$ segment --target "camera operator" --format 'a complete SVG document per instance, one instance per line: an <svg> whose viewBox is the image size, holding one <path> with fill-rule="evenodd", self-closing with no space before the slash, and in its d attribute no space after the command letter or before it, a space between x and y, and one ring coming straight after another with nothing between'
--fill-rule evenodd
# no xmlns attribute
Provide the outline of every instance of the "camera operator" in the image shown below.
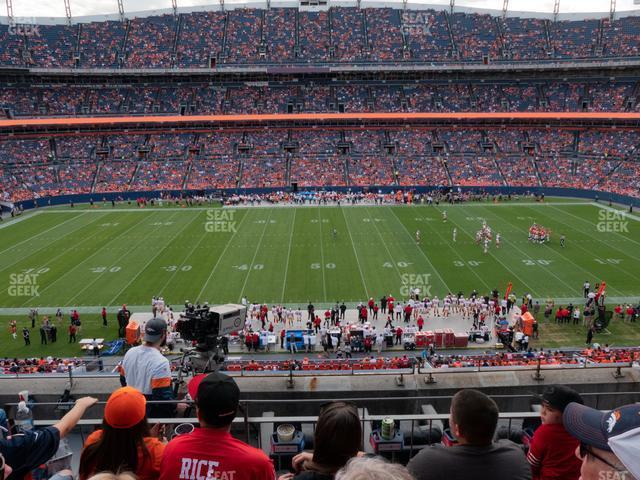
<svg viewBox="0 0 640 480"><path fill-rule="evenodd" d="M152 318L145 324L144 343L127 351L119 367L122 385L135 388L144 394L147 399L152 401L167 400L175 400L174 393L171 387L171 374L169 361L161 352L162 347L166 345L167 335L167 322L161 318ZM152 418L165 418L174 416L176 412L176 405L168 402L163 404L148 404L148 416Z"/></svg>

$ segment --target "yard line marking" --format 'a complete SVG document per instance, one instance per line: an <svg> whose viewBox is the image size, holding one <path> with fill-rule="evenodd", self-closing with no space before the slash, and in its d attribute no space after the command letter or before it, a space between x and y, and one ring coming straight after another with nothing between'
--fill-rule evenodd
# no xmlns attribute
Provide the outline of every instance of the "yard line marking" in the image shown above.
<svg viewBox="0 0 640 480"><path fill-rule="evenodd" d="M8 248L4 250L0 251L0 256L3 254L24 243L34 239L48 232L65 224L70 221L80 218L88 212L86 212L78 215L75 215L71 218L61 223L57 224L50 228L39 233L20 242L15 244ZM69 213L68 211L64 213Z"/></svg>
<svg viewBox="0 0 640 480"><path fill-rule="evenodd" d="M281 297L280 303L284 303L284 298L286 286L287 276L288 274L289 262L291 251L293 237L293 233L294 229L297 209L294 209L294 213L293 218L291 224L291 229L290 233L289 240L288 252L286 261L285 272Z"/></svg>
<svg viewBox="0 0 640 480"><path fill-rule="evenodd" d="M628 275L637 279L640 280L640 277L616 264L609 264L608 266L615 268ZM595 239L593 240L599 244L603 244L613 249L622 253L627 256L630 256L624 251L608 243ZM588 254L592 255L595 253L581 246L578 241L572 241L571 244L582 250ZM572 226L571 226L568 227L579 233L587 233L577 228ZM581 267L581 268L585 273L589 273L590 277L595 277L599 276L594 274ZM544 245L548 248L552 248L548 245ZM574 263L566 257L570 263ZM561 254L563 257L565 256Z"/></svg>
<svg viewBox="0 0 640 480"><path fill-rule="evenodd" d="M132 277L132 278L106 305L111 305L118 297L124 291L139 277L142 272L146 270L157 257L166 250L177 237L188 227L192 225L194 221L200 217L200 214L196 214L193 219L185 224L177 233L172 236L170 241L161 249L146 263L144 267L140 269L136 275Z"/></svg>
<svg viewBox="0 0 640 480"><path fill-rule="evenodd" d="M345 223L351 242L352 247L357 263L362 282L365 292L367 298L369 298L369 291L366 285L361 265L358 256L353 239L346 216L342 207L339 207L342 213Z"/></svg>
<svg viewBox="0 0 640 480"><path fill-rule="evenodd" d="M624 210L614 208L609 206L594 202L589 203L600 208L614 212L621 215L621 216L633 219L633 220L640 221L640 217L637 216Z"/></svg>
<svg viewBox="0 0 640 480"><path fill-rule="evenodd" d="M245 214L235 230L233 234L225 246L216 263L210 273L201 290L196 298L196 301L200 301L197 299L201 298L207 286L219 264L221 260L224 256L229 246L232 242L235 237L240 230L240 227L248 215L249 213Z"/></svg>
<svg viewBox="0 0 640 480"><path fill-rule="evenodd" d="M326 285L325 266L324 253L323 244L324 240L322 230L322 219L320 215L320 209L317 210L318 216L318 221L320 233L320 242L321 262L321 266L323 285L323 299L326 303Z"/></svg>
<svg viewBox="0 0 640 480"><path fill-rule="evenodd" d="M430 231L436 232L436 235L443 240L442 244L446 244L450 249L459 259L465 263L467 269L472 272L489 291L493 290L486 282L464 259L456 249L452 247L451 242L447 242L444 238L440 233L437 228L431 227L430 223L431 224L435 222L425 222ZM472 244L474 242L464 242L468 244ZM455 242L458 243L464 243L462 242Z"/></svg>
<svg viewBox="0 0 640 480"><path fill-rule="evenodd" d="M142 243L148 240L147 234L138 241L133 248L129 248L121 255L115 260L111 262L111 267L116 266L120 263L120 260L127 256L131 252L136 250ZM99 273L97 277L86 285L79 291L69 300L65 306L71 306L72 301L91 286L101 279L107 272L107 271ZM162 225L158 225L153 230L154 233L162 229ZM104 247L94 253L94 255L102 251ZM177 214L173 213L169 218L172 218ZM134 226L134 227L140 224L138 221ZM123 235L119 235L117 238Z"/></svg>
<svg viewBox="0 0 640 480"><path fill-rule="evenodd" d="M400 283L403 284L403 278L401 273L395 260L382 236L378 227L377 226L377 222L374 221L369 209L367 209L367 214L375 228L378 235L388 254L399 277Z"/></svg>
<svg viewBox="0 0 640 480"><path fill-rule="evenodd" d="M207 210L211 208L234 209L277 208L285 208L289 207L302 208L328 208L337 207L337 203L332 203L325 205L304 204L304 205L289 203L275 204L265 203L257 205L226 205L212 204L211 206L189 207L185 208L179 207L156 207L134 208L102 207L90 209L84 209L80 207L74 207L75 211L90 213L98 213L107 211L112 212L143 212L174 211ZM523 205L524 206L532 206L555 205L561 206L568 205L588 205L592 202L586 201L550 202L532 202L504 201L501 203L490 203L485 206L491 207L503 207ZM69 213L70 210L53 207L40 207L42 213L52 214ZM377 205L373 203L354 204L340 205L341 208L356 208L380 206L390 206L396 204L391 204ZM458 204L448 205L448 208L457 208L463 205L466 207L474 207L483 206L483 202L478 203ZM428 206L425 204L414 205L416 208Z"/></svg>
<svg viewBox="0 0 640 480"><path fill-rule="evenodd" d="M507 265L503 262L494 254L492 250L488 250L490 255L516 278L521 282L523 286L527 287L532 295L536 295L537 292L529 285L519 276ZM452 219L450 220L471 238L475 238L467 232L465 228L458 224ZM439 206L435 208L439 210Z"/></svg>
<svg viewBox="0 0 640 480"><path fill-rule="evenodd" d="M42 250L50 246L50 244L46 244L35 250L28 252L28 256L20 257L20 256L13 262L0 268L0 272L4 272L14 265L28 259ZM100 231L97 231L79 242L66 249L62 249L62 252L55 256L47 259L48 264L52 262L64 255L70 250L79 248L81 244L97 235ZM101 217L100 217L85 224L80 224L79 227L66 233L60 237L55 239L56 242L65 238L83 228L88 227L95 221L100 221Z"/></svg>
<svg viewBox="0 0 640 480"><path fill-rule="evenodd" d="M543 265L539 265L550 272L552 276L561 281L564 285L570 289L570 291L576 287L573 287L555 274L552 270L552 268ZM492 213L499 221L503 221L515 227L517 226L505 219L499 216ZM575 267L576 265L569 259L564 255L559 252L555 252L555 250L551 250L562 257ZM593 274L579 265L577 265L579 269L589 275ZM514 248L515 248L526 256L530 258L525 252L521 250L514 244ZM611 290L617 290L620 294L624 293L619 290L611 288Z"/></svg>
<svg viewBox="0 0 640 480"><path fill-rule="evenodd" d="M556 210L560 212L575 218L579 219L584 222L591 226L595 227L596 225L590 221L566 211L553 207L555 211ZM629 241L640 245L640 243L630 238L628 238L616 232L609 232L614 233L626 241ZM640 258L636 257L632 255L626 251L612 247L619 251L624 253L628 256L636 260L640 261ZM590 237L595 238L591 236L593 232L588 231L575 228L575 230L586 234ZM595 239L597 242L602 243L611 247L610 243L600 240ZM593 206L598 206L598 203L592 203Z"/></svg>
<svg viewBox="0 0 640 480"><path fill-rule="evenodd" d="M416 247L418 250L426 260L429 265L433 270L442 283L446 287L447 293L452 291L443 278L438 270L434 266L431 262L428 257L420 246L416 244ZM389 206L385 207L392 212L392 214L400 225L401 225L409 237L413 238L411 234L407 228L404 224L395 213L393 209Z"/></svg>
<svg viewBox="0 0 640 480"><path fill-rule="evenodd" d="M38 215L43 213L40 209L36 211L32 211L28 213L22 214L9 220L3 220L0 224L0 229L7 228L11 226Z"/></svg>
<svg viewBox="0 0 640 480"><path fill-rule="evenodd" d="M242 288L239 297L239 302L243 298L244 292L254 264L267 228L273 212L273 209L271 209L267 218L263 230L252 259Z"/></svg>
<svg viewBox="0 0 640 480"><path fill-rule="evenodd" d="M96 251L88 257L72 268L70 268L60 276L53 282L40 291L40 296L47 290L64 278L72 272L76 270L79 266L83 264L88 260L96 255L104 249L108 245L128 232L140 224L146 218L142 218L141 220L135 223L130 227L113 238L103 245L100 249ZM33 299L29 299L22 305L25 305ZM97 229L96 234L101 233L101 231Z"/></svg>

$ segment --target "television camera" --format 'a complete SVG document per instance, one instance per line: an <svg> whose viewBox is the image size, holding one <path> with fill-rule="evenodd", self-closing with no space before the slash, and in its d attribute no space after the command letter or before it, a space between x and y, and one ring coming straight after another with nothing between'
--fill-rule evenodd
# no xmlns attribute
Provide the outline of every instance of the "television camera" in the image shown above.
<svg viewBox="0 0 640 480"><path fill-rule="evenodd" d="M234 304L228 304L211 307L205 304L201 307L186 303L185 310L177 321L176 329L185 342L192 342L195 346L183 349L183 356L181 360L180 370L196 373L204 373L217 370L223 362L226 349L225 344L227 340L226 335L237 332L243 328L246 319L247 309L244 305Z"/></svg>

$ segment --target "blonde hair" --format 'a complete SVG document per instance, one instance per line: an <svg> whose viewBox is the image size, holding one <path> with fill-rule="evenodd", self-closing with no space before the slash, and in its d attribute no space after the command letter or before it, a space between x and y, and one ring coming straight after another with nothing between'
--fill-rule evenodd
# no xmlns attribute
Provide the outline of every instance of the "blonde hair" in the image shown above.
<svg viewBox="0 0 640 480"><path fill-rule="evenodd" d="M131 472L128 471L124 472L120 472L116 474L112 472L100 472L90 477L88 480L137 480L137 476Z"/></svg>
<svg viewBox="0 0 640 480"><path fill-rule="evenodd" d="M337 472L334 480L414 480L414 478L408 470L403 466L399 464L390 463L379 457L354 457L342 469Z"/></svg>

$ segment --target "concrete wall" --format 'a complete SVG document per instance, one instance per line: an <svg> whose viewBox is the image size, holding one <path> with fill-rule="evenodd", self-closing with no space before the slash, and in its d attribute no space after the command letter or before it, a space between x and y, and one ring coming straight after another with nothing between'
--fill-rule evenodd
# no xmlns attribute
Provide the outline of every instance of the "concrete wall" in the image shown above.
<svg viewBox="0 0 640 480"><path fill-rule="evenodd" d="M552 369L543 371L544 381L534 380L532 370L456 373L450 372L434 375L438 383L428 384L424 382L426 374L404 375L404 387L397 386L394 375L321 376L295 378L294 388L286 389L286 377L237 377L236 380L241 390L243 399L255 401L249 404L248 416L261 416L262 412L273 411L276 416L294 416L317 415L320 404L327 399L358 399L358 406L368 408L371 415L420 413L420 405L428 403L434 405L438 413L447 413L449 409L449 397L462 388L475 388L495 397L502 412L530 412L531 395L542 392L545 386L553 384L567 384L584 393L596 393L600 396L587 396L586 404L602 409L608 409L625 404L640 401L640 368L622 368L624 377L618 379L613 376L613 370L608 368L574 369ZM18 392L26 388L39 402L56 402L63 391L68 380L64 377L56 378L31 377L23 379L0 378L0 405L16 402ZM80 378L75 380L72 394L76 396L91 395L105 400L111 392L120 386L117 376L104 378ZM35 418L56 418L52 407L35 409ZM92 418L101 418L102 412L97 406L88 414ZM625 393L617 396L605 395L614 392Z"/></svg>

